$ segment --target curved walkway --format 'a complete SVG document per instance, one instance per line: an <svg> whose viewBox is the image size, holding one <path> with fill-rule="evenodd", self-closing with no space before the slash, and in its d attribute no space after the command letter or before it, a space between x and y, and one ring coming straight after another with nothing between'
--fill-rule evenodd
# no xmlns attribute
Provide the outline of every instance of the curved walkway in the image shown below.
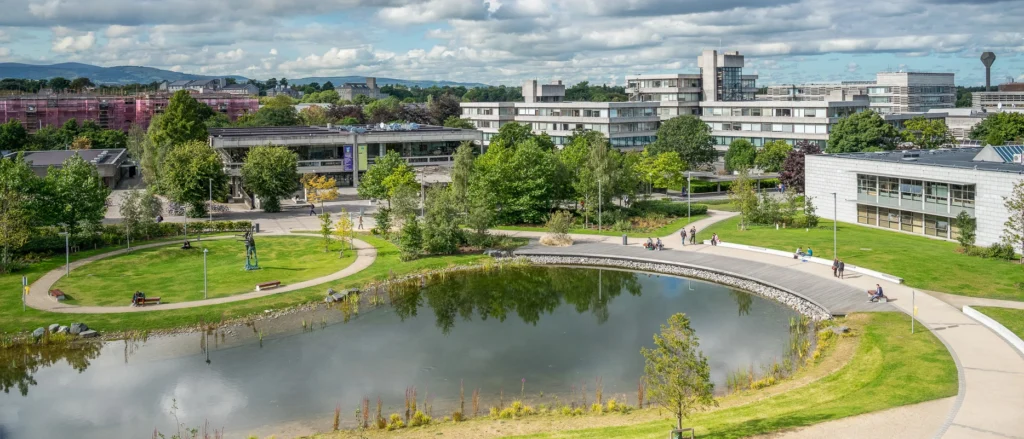
<svg viewBox="0 0 1024 439"><path fill-rule="evenodd" d="M929 437L947 439L973 438L1024 439L1024 366L1024 358L996 334L962 313L959 309L925 292L907 286L853 273L841 281L856 290L865 291L878 283L884 287L887 295L895 300L889 304L898 310L911 315L916 303L918 322L933 332L947 347L958 367L960 390L951 405L937 404L927 406L934 416L919 416L915 422L932 422L927 435L906 436L895 432L903 431L904 417L859 416L850 418L845 422L844 429L857 434L848 437ZM672 254L684 253L710 255L753 263L773 265L801 272L804 276L823 278L835 283L829 266L816 264L795 264L790 258L752 251L699 244L679 247L677 234L662 238L669 250L662 252L643 251L639 242L623 247L619 238L575 234L574 239L585 243L588 252L616 255L636 253L628 247L638 248L647 259L657 259L663 255L668 262L681 258ZM819 424L802 430L798 437L829 437L829 425ZM694 223L699 231L713 223L736 215L731 213L713 211L711 218ZM914 383L908 381L907 386L912 390ZM573 246L583 250L585 246Z"/></svg>
<svg viewBox="0 0 1024 439"><path fill-rule="evenodd" d="M31 285L27 305L36 309L52 312L92 314L138 312L148 312L199 307L240 301L289 292L338 280L356 273L370 266L376 258L376 248L360 240L352 240L357 252L356 261L343 269L331 274L265 291L256 291L230 296L203 300L171 303L143 307L123 306L78 306L61 303L49 298L48 291L67 271L64 266L50 271ZM127 253L123 249L77 260L70 265L72 270L94 261ZM177 240L133 247L134 250L170 245L178 245ZM319 236L310 234L286 234L270 233L259 236ZM234 238L231 236L208 238L212 240Z"/></svg>

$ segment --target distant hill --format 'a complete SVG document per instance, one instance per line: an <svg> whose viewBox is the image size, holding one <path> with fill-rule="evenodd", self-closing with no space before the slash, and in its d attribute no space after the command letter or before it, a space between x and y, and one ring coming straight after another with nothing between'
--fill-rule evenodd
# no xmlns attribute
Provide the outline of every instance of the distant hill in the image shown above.
<svg viewBox="0 0 1024 439"><path fill-rule="evenodd" d="M0 78L31 79L35 80L62 77L69 79L80 77L86 77L98 84L126 84L139 83L146 84L156 81L169 80L206 79L220 76L197 75L141 66L125 66L103 67L79 63L63 63L48 65L38 65L18 63L0 63ZM386 78L377 78L378 85L399 84L409 86L429 87L435 85L478 87L487 85L479 83L463 83L448 81L409 80ZM324 83L330 80L335 86L348 82L365 83L365 76L343 76L341 77L316 77L289 79L289 84L303 85L313 82ZM235 75L229 75L239 82L247 82L248 78Z"/></svg>

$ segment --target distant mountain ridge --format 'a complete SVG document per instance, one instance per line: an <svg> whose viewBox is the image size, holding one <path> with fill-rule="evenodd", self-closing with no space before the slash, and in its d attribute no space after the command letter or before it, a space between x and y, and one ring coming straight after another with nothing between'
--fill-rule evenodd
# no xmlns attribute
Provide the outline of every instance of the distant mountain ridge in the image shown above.
<svg viewBox="0 0 1024 439"><path fill-rule="evenodd" d="M143 66L126 66L104 67L80 63L63 63L48 65L38 65L19 63L0 63L0 78L31 79L35 80L62 77L69 79L80 77L87 77L97 84L113 85L139 83L147 84L152 82L217 78L224 77L234 78L239 82L247 82L248 78L236 75L218 76L201 75L178 72ZM454 86L477 87L488 86L481 83L465 83L450 81L410 80L387 78L377 78L378 85L399 85L427 87L434 86ZM303 85L315 82L322 84L328 81L337 86L347 82L365 83L365 76L340 76L338 77L315 77L288 79L289 84Z"/></svg>

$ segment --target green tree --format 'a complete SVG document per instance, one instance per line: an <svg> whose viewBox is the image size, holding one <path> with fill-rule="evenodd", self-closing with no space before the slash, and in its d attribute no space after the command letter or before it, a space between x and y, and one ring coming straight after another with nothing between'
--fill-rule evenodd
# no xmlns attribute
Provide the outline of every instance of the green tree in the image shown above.
<svg viewBox="0 0 1024 439"><path fill-rule="evenodd" d="M286 147L272 146L259 146L250 149L241 170L243 184L260 198L262 207L265 212L277 212L281 210L280 198L293 194L299 187L299 175L297 171L298 155Z"/></svg>
<svg viewBox="0 0 1024 439"><path fill-rule="evenodd" d="M129 238L134 238L147 232L155 222L156 216L160 214L162 207L159 200L150 190L132 189L122 193L119 210L122 218L122 224L125 228Z"/></svg>
<svg viewBox="0 0 1024 439"><path fill-rule="evenodd" d="M340 196L336 180L332 177L328 177L324 175L308 174L304 174L301 179L301 183L304 189L307 200L314 205L318 203L321 205L321 211L325 212L325 203L336 200Z"/></svg>
<svg viewBox="0 0 1024 439"><path fill-rule="evenodd" d="M425 202L425 211L423 227L423 233L424 249L431 254L453 254L457 252L460 244L465 240L459 222L460 207L453 190L448 188L436 187L428 191Z"/></svg>
<svg viewBox="0 0 1024 439"><path fill-rule="evenodd" d="M443 121L443 126L448 128L469 129L477 129L469 119L463 119L458 116L450 116Z"/></svg>
<svg viewBox="0 0 1024 439"><path fill-rule="evenodd" d="M661 325L661 333L654 335L654 349L641 348L641 352L645 359L645 380L650 400L654 401L674 415L677 421L677 428L681 429L683 420L694 412L718 404L713 395L714 385L711 380L708 360L700 350L699 340L684 313L676 313L668 319L668 325Z"/></svg>
<svg viewBox="0 0 1024 439"><path fill-rule="evenodd" d="M804 141L799 141L794 149L789 152L783 164L782 170L780 173L780 181L788 188L792 188L800 193L804 192L805 172L805 155L821 154L821 149L817 144Z"/></svg>
<svg viewBox="0 0 1024 439"><path fill-rule="evenodd" d="M48 224L57 225L74 235L82 225L98 225L106 214L106 200L110 193L110 189L102 181L95 166L86 161L76 154L64 161L61 167L49 169L43 183L43 195L45 199L42 204L46 209L45 219Z"/></svg>
<svg viewBox="0 0 1024 439"><path fill-rule="evenodd" d="M166 109L161 116L153 122L153 126L150 130L150 139L162 148L170 148L191 141L205 141L209 137L205 125L206 113L210 110L205 104L198 102L188 91L182 90L172 95Z"/></svg>
<svg viewBox="0 0 1024 439"><path fill-rule="evenodd" d="M400 119L402 112L402 105L399 100L393 97L376 100L365 105L363 109L367 120L370 124L386 123L390 123Z"/></svg>
<svg viewBox="0 0 1024 439"><path fill-rule="evenodd" d="M144 157L145 145L148 140L146 132L142 127L136 124L132 124L126 136L126 148L130 157L136 160L140 160Z"/></svg>
<svg viewBox="0 0 1024 439"><path fill-rule="evenodd" d="M999 112L991 114L974 127L972 129L970 135L971 139L982 140L997 140L997 143L986 142L995 145L1001 145L1008 141L1024 141L1024 113L1008 112Z"/></svg>
<svg viewBox="0 0 1024 439"><path fill-rule="evenodd" d="M40 151L64 149L64 145L59 137L59 130L53 126L47 125L35 131L33 135L29 136L29 144L28 148L34 151Z"/></svg>
<svg viewBox="0 0 1024 439"><path fill-rule="evenodd" d="M533 134L530 128L527 124L522 124L510 122L500 126L497 134L493 136L490 142L490 146L498 145L502 145L510 148L514 148L530 139L536 139L542 150L549 151L554 150L554 145L548 136L544 135L540 136Z"/></svg>
<svg viewBox="0 0 1024 439"><path fill-rule="evenodd" d="M469 207L469 182L470 184L475 159L473 150L474 146L471 141L461 142L453 157L454 161L451 172L451 187L454 193L455 199L462 211L467 211Z"/></svg>
<svg viewBox="0 0 1024 439"><path fill-rule="evenodd" d="M441 125L453 117L459 117L461 113L460 99L449 94L441 94L429 100L427 104L427 112L431 122L436 125Z"/></svg>
<svg viewBox="0 0 1024 439"><path fill-rule="evenodd" d="M298 113L298 117L302 125L317 126L323 126L334 121L330 118L326 109L320 106L311 106L305 108Z"/></svg>
<svg viewBox="0 0 1024 439"><path fill-rule="evenodd" d="M409 166L396 151L388 151L384 156L378 157L376 161L362 176L357 191L359 196L366 199L389 200L389 206L396 188L405 185L418 187L415 178L415 173L410 165Z"/></svg>
<svg viewBox="0 0 1024 439"><path fill-rule="evenodd" d="M48 80L49 87L56 91L63 91L69 88L71 84L71 81L65 78L61 77L55 77Z"/></svg>
<svg viewBox="0 0 1024 439"><path fill-rule="evenodd" d="M1015 183L1010 196L1004 198L1004 206L1009 214L1008 218L1004 224L1003 236L1002 236L1004 243L1013 247L1024 256L1024 179Z"/></svg>
<svg viewBox="0 0 1024 439"><path fill-rule="evenodd" d="M745 228L750 220L752 215L758 207L758 199L755 184L749 177L749 172L745 169L740 171L738 176L732 183L729 190L728 197L731 202L739 208L741 220L740 219L740 229Z"/></svg>
<svg viewBox="0 0 1024 439"><path fill-rule="evenodd" d="M78 77L71 81L69 88L76 90L82 90L88 87L93 87L96 85L88 78L82 77Z"/></svg>
<svg viewBox="0 0 1024 439"><path fill-rule="evenodd" d="M332 238L333 230L333 222L331 218L331 214L327 212L324 212L317 216L320 220L321 226L320 231L325 247L325 253L330 251L329 248Z"/></svg>
<svg viewBox="0 0 1024 439"><path fill-rule="evenodd" d="M167 195L174 201L189 206L187 213L192 217L202 217L206 215L206 209L205 202L210 195L210 190L212 185L213 198L222 199L227 196L228 184L228 178L223 169L223 164L217 154L210 145L202 141L191 141L178 146L167 155L162 180L165 185Z"/></svg>
<svg viewBox="0 0 1024 439"><path fill-rule="evenodd" d="M403 261L409 261L417 258L423 250L423 244L422 231L419 222L416 217L411 215L405 218L402 228L399 242L400 258Z"/></svg>
<svg viewBox="0 0 1024 439"><path fill-rule="evenodd" d="M392 213L390 208L379 208L374 215L377 230L385 239L389 238L392 226Z"/></svg>
<svg viewBox="0 0 1024 439"><path fill-rule="evenodd" d="M974 247L976 236L976 227L977 229L976 219L972 217L965 211L960 211L960 213L955 217L954 226L958 231L956 238L961 247L965 250L969 250Z"/></svg>
<svg viewBox="0 0 1024 439"><path fill-rule="evenodd" d="M943 119L928 119L922 116L917 116L907 121L901 135L904 141L912 143L915 148L922 149L933 149L941 147L945 145L952 144L954 140L947 127Z"/></svg>
<svg viewBox="0 0 1024 439"><path fill-rule="evenodd" d="M334 234L341 243L339 254L339 258L344 257L344 252L347 246L354 248L353 242L355 233L353 221L350 214L346 209L342 208L339 214L339 218L335 225Z"/></svg>
<svg viewBox="0 0 1024 439"><path fill-rule="evenodd" d="M754 164L760 169L766 172L778 172L782 171L785 161L794 148L783 140L775 140L765 143L760 152L758 152Z"/></svg>
<svg viewBox="0 0 1024 439"><path fill-rule="evenodd" d="M396 187L392 193L390 200L390 206L394 217L404 222L407 218L416 216L417 210L419 206L419 188L408 185L402 185ZM401 227L402 223L397 226Z"/></svg>
<svg viewBox="0 0 1024 439"><path fill-rule="evenodd" d="M18 119L12 119L0 125L0 150L5 151L21 151L26 150L30 143L27 131Z"/></svg>
<svg viewBox="0 0 1024 439"><path fill-rule="evenodd" d="M651 154L657 155L663 152L676 151L679 157L689 165L691 169L703 169L711 165L717 157L714 147L714 140L711 134L710 126L696 116L690 115L683 115L662 122L657 132L657 140L647 147Z"/></svg>
<svg viewBox="0 0 1024 439"><path fill-rule="evenodd" d="M878 114L871 110L867 110L842 118L832 127L826 147L826 152L831 154L836 153L861 152L868 150L893 150L900 136L896 128L889 124Z"/></svg>
<svg viewBox="0 0 1024 439"><path fill-rule="evenodd" d="M10 272L14 264L14 256L27 242L31 234L32 214L33 210L32 201L39 189L41 183L24 160L23 155L19 154L11 159L0 159L0 273Z"/></svg>
<svg viewBox="0 0 1024 439"><path fill-rule="evenodd" d="M797 191L794 188L790 187L784 191L784 202L782 203L780 215L783 223L783 227L793 223L799 209L799 196Z"/></svg>
<svg viewBox="0 0 1024 439"><path fill-rule="evenodd" d="M661 188L682 187L685 182L685 172L687 165L679 156L677 152L673 151L664 152L657 155L653 156L646 150L641 155L642 159L637 164L636 172L643 178L653 187Z"/></svg>
<svg viewBox="0 0 1024 439"><path fill-rule="evenodd" d="M806 224L808 228L816 228L819 223L819 218L816 212L816 207L813 202L813 197L805 197L804 215Z"/></svg>
<svg viewBox="0 0 1024 439"><path fill-rule="evenodd" d="M729 146L724 158L725 166L728 171L735 171L749 169L754 165L757 154L756 149L752 143L745 139L735 139Z"/></svg>
<svg viewBox="0 0 1024 439"><path fill-rule="evenodd" d="M537 137L532 137L515 146L510 146L505 142L491 143L487 152L476 159L473 176L470 188L473 197L486 203L496 209L499 222L512 224L527 223L537 224L544 221L553 205L557 191L555 183L560 171L558 161L552 152L541 146L545 142Z"/></svg>

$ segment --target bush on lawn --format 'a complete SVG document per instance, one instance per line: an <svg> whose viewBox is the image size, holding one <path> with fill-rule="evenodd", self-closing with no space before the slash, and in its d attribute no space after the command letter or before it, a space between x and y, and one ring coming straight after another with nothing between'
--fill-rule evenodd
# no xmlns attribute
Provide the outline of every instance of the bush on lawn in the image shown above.
<svg viewBox="0 0 1024 439"><path fill-rule="evenodd" d="M81 249L92 249L109 246L124 245L126 237L125 228L119 224L105 224L94 228L84 229L80 232L70 237L69 245ZM65 252L65 238L60 235L61 229L54 227L41 227L35 229L33 235L21 250L21 254L47 255ZM197 221L188 223L188 230L190 235L201 233L238 232L249 230L252 225L251 221ZM183 235L185 227L184 223L166 223L152 224L140 230L136 230L133 234L132 241L164 238Z"/></svg>

